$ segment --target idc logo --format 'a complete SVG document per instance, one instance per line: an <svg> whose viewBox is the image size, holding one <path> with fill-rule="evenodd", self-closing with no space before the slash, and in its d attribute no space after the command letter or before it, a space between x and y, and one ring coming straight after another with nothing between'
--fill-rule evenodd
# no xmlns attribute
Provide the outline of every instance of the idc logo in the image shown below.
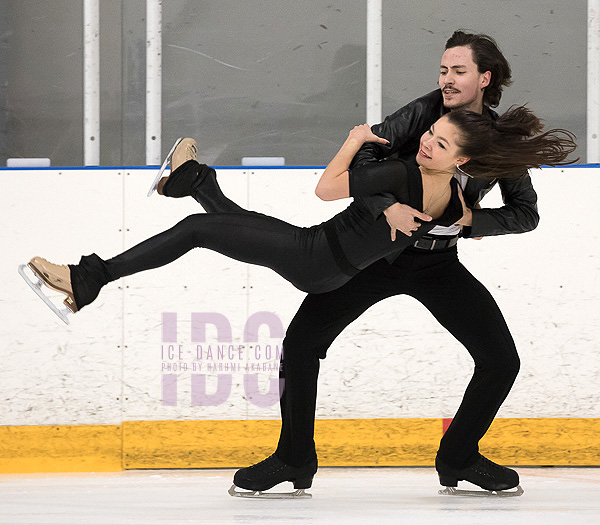
<svg viewBox="0 0 600 525"><path fill-rule="evenodd" d="M234 343L232 327L227 317L219 312L194 312L190 314L191 327L189 343L179 343L178 314L174 312L163 312L162 318L161 370L162 374L162 406L178 406L178 381L190 380L191 406L216 406L225 403L231 397L234 373L243 374L244 396L253 404L260 407L270 407L278 402L284 387L282 378L270 377L268 392L262 393L259 384L259 373L278 376L282 354L283 325L278 316L272 312L262 311L251 315L245 323L242 342ZM208 375L215 377L218 385L209 392L207 380ZM264 336L259 340L259 330L264 326L268 327L269 337L265 340ZM217 337L207 337L209 331Z"/></svg>

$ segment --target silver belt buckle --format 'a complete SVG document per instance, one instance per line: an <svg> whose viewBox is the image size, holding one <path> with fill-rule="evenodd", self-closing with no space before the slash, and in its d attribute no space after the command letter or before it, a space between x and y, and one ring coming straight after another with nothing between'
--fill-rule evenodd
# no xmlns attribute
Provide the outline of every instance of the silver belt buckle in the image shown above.
<svg viewBox="0 0 600 525"><path fill-rule="evenodd" d="M434 249L437 242L437 239L433 239L432 244L430 248L430 250L433 250Z"/></svg>

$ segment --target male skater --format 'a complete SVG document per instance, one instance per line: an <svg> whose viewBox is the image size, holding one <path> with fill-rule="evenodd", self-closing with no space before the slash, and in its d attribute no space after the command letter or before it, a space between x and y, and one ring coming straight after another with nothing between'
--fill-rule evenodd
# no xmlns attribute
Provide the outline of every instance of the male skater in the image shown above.
<svg viewBox="0 0 600 525"><path fill-rule="evenodd" d="M458 480L466 480L488 490L499 491L519 486L519 477L515 471L491 462L478 453L478 443L487 430L515 380L520 364L515 345L501 313L491 294L458 262L456 246L458 237L478 237L531 231L539 221L536 204L537 197L528 174L516 173L514 179L491 181L471 179L459 171L457 175L463 189L465 208L463 218L452 228L434 230L396 258L378 261L357 275L343 287L329 293L307 296L288 328L283 344L284 352L281 376L285 381L281 399L282 429L277 449L273 455L258 464L239 470L234 476L234 485L248 490L264 491L284 481L293 481L296 489L309 488L317 468L317 459L313 437L319 360L325 358L327 349L344 328L375 303L392 295L407 294L423 303L442 325L466 347L475 361L475 372L456 415L441 441L435 462L442 486L456 487ZM511 68L491 37L456 31L447 42L440 69L439 89L408 104L372 128L375 134L389 140L390 146L366 143L354 159L353 166L396 155L407 159L416 157L420 136L446 111L466 109L499 118L490 108L498 106L503 87L511 84ZM374 218L384 211L395 235L396 228L407 235L428 217L418 211L393 201L392 196L375 196L369 202ZM505 206L497 209L479 209L478 203L497 181L502 191Z"/></svg>

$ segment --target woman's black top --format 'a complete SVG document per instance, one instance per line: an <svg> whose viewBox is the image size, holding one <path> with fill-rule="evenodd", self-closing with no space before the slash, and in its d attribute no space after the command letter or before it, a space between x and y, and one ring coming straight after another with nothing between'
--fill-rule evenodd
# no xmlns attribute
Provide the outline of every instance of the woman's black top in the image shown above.
<svg viewBox="0 0 600 525"><path fill-rule="evenodd" d="M450 226L460 220L463 214L462 204L458 195L458 183L455 178L451 178L451 198L442 216L429 222L425 222L409 237L399 232L394 243L390 237L390 228L383 213L374 219L362 200L365 196L382 193L392 193L398 201L422 212L423 192L421 173L416 163L394 160L390 160L363 165L349 171L349 192L354 201L348 208L323 224L328 241L338 264L345 273L352 275L385 256L391 262L402 251L437 225Z"/></svg>

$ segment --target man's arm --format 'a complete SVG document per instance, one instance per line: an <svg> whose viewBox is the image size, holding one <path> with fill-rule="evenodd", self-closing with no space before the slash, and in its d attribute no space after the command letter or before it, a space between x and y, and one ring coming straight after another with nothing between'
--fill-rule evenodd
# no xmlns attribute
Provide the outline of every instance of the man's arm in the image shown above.
<svg viewBox="0 0 600 525"><path fill-rule="evenodd" d="M497 208L485 208L477 209L471 206L471 226L463 225L462 236L467 238L500 235L514 233L522 233L535 229L539 222L539 216L537 208L537 195L533 187L529 174L525 173L521 176L509 179L502 179L498 181L502 194L504 206ZM477 202L487 193L483 190L473 198L468 200Z"/></svg>
<svg viewBox="0 0 600 525"><path fill-rule="evenodd" d="M382 123L371 126L374 135L387 139L390 143L385 145L370 143L364 144L354 157L351 168L387 158L402 152L410 142L418 143L421 136L435 120L439 119L442 106L442 92L438 89L405 105L394 113L386 117Z"/></svg>
<svg viewBox="0 0 600 525"><path fill-rule="evenodd" d="M374 134L390 141L387 145L371 143L364 144L354 157L351 163L351 169L371 162L376 162L397 154L412 153L405 151L408 145L411 150L410 142L418 142L421 135L440 115L442 104L441 90L436 90L411 102L385 118L384 122L371 127ZM373 218L376 218L398 201L390 194L382 194L370 197L366 197L363 201Z"/></svg>

